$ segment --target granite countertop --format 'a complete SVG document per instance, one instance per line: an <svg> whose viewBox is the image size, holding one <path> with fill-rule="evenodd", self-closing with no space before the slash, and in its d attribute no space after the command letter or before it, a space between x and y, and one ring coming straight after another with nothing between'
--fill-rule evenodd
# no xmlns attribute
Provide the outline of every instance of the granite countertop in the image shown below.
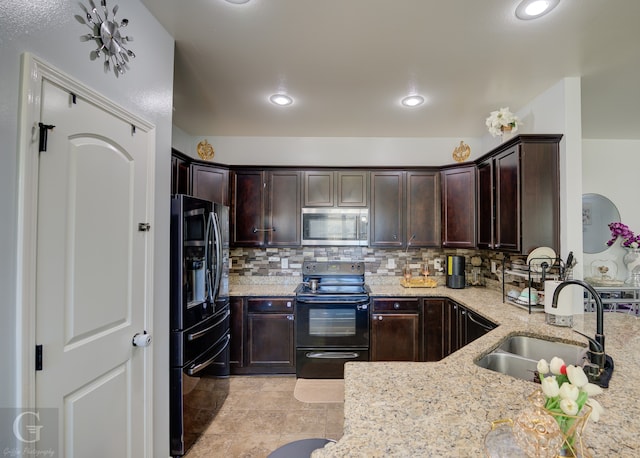
<svg viewBox="0 0 640 458"><path fill-rule="evenodd" d="M492 350L507 336L519 333L552 337L566 342L586 345L586 339L567 328L546 325L544 313L533 313L503 302L499 292L486 288L451 289L441 286L434 288L403 288L397 280L377 282L367 279L373 296L390 296L450 297L498 324L497 328L438 362L349 362L345 367L344 435L339 441L313 452L312 457L485 457L484 438L491 429L492 421L514 417L528 404L526 399L539 385L478 367L473 362ZM640 457L640 427L636 422L640 415L640 321L633 315L606 312L605 317L606 352L614 359L615 369L608 389L596 398L606 410L598 423L589 421L585 431L585 442L594 457ZM231 284L230 291L231 296L292 296L299 280L294 278L283 282L276 279L266 283L258 279L255 283ZM574 317L574 329L591 336L595 334L595 313Z"/></svg>
<svg viewBox="0 0 640 458"><path fill-rule="evenodd" d="M513 418L527 405L526 397L540 386L478 367L473 362L496 347L505 337L517 333L555 337L566 342L586 344L586 339L566 328L547 325L543 313L528 314L526 310L502 302L501 293L483 288L450 289L442 287L432 288L404 288L398 285L372 285L373 295L404 296L447 296L499 324L497 328L439 362L350 362L345 365L345 408L344 435L338 442L313 452L312 457L485 457L484 440L494 420ZM585 443L595 457L615 456L622 457L640 457L640 426L635 422L640 416L640 385L637 381L640 376L640 322L636 317L620 313L605 313L606 352L615 361L615 369L608 389L596 398L606 410L598 423L589 421L585 431ZM574 329L589 335L595 335L595 314L574 317Z"/></svg>

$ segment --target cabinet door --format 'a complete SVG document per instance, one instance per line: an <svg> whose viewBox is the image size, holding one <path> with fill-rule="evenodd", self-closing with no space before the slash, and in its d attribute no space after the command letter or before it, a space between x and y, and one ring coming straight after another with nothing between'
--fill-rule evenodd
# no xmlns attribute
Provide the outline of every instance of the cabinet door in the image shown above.
<svg viewBox="0 0 640 458"><path fill-rule="evenodd" d="M192 195L200 198L225 205L229 205L228 192L229 185L228 178L229 174L227 169L200 164L194 164L191 166L192 188Z"/></svg>
<svg viewBox="0 0 640 458"><path fill-rule="evenodd" d="M171 194L190 194L189 169L190 171L189 162L177 156L172 155L171 189Z"/></svg>
<svg viewBox="0 0 640 458"><path fill-rule="evenodd" d="M294 314L278 313L249 313L247 331L248 338L247 347L247 365L255 367L261 367L265 373L291 373L295 372L294 349Z"/></svg>
<svg viewBox="0 0 640 458"><path fill-rule="evenodd" d="M419 342L419 314L415 313L374 313L371 318L371 344L370 353L372 361L420 361Z"/></svg>
<svg viewBox="0 0 640 458"><path fill-rule="evenodd" d="M264 246L264 232L269 229L265 226L264 216L265 212L264 197L265 185L264 172L256 170L252 171L233 171L233 183L232 187L233 197L231 212L231 244L238 246Z"/></svg>
<svg viewBox="0 0 640 458"><path fill-rule="evenodd" d="M546 141L535 137L530 140L522 135L523 139L520 147L521 207L521 241L520 252L527 254L537 247L542 246L552 247L558 254L560 251L560 210L559 145L560 137L551 138Z"/></svg>
<svg viewBox="0 0 640 458"><path fill-rule="evenodd" d="M490 159L478 164L477 181L477 200L478 216L477 220L478 228L477 244L478 248L489 249L494 247L494 196L493 173L493 159Z"/></svg>
<svg viewBox="0 0 640 458"><path fill-rule="evenodd" d="M325 171L304 171L304 207L333 207L335 202L334 197L334 171L329 170Z"/></svg>
<svg viewBox="0 0 640 458"><path fill-rule="evenodd" d="M269 230L265 232L267 246L300 246L301 240L301 173L297 171L273 171L268 173L268 186L269 200L267 222Z"/></svg>
<svg viewBox="0 0 640 458"><path fill-rule="evenodd" d="M467 309L466 312L466 330L464 343L465 345L473 341L482 336L496 327L496 325L485 318L472 311Z"/></svg>
<svg viewBox="0 0 640 458"><path fill-rule="evenodd" d="M403 185L404 173L399 171L391 172L371 172L370 245L382 247L403 247L403 202L404 198Z"/></svg>
<svg viewBox="0 0 640 458"><path fill-rule="evenodd" d="M338 171L336 174L337 187L336 192L336 203L338 207L367 207L368 203L369 172L363 171Z"/></svg>
<svg viewBox="0 0 640 458"><path fill-rule="evenodd" d="M442 185L442 246L454 248L475 248L475 226L476 222L475 201L475 166L457 167L441 171Z"/></svg>
<svg viewBox="0 0 640 458"><path fill-rule="evenodd" d="M495 236L495 249L520 252L520 183L519 179L520 173L519 147L515 146L495 157L496 205Z"/></svg>
<svg viewBox="0 0 640 458"><path fill-rule="evenodd" d="M446 317L448 312L446 299L424 299L423 309L424 319L424 324L423 328L425 347L424 351L425 355L425 361L438 361L446 356L445 350L449 347L444 343L449 340Z"/></svg>
<svg viewBox="0 0 640 458"><path fill-rule="evenodd" d="M231 314L230 319L230 332L231 336L230 347L230 363L232 372L236 368L244 367L244 357L243 359L245 336L244 315L244 301L242 297L230 297L230 310Z"/></svg>
<svg viewBox="0 0 640 458"><path fill-rule="evenodd" d="M459 321L459 304L451 300L447 300L446 314L445 319L445 357L456 351L461 347L460 342L461 331Z"/></svg>
<svg viewBox="0 0 640 458"><path fill-rule="evenodd" d="M438 172L425 172L411 171L406 174L407 187L406 226L405 240L411 240L411 246L428 247L440 246L440 235L441 231L440 222L440 185Z"/></svg>

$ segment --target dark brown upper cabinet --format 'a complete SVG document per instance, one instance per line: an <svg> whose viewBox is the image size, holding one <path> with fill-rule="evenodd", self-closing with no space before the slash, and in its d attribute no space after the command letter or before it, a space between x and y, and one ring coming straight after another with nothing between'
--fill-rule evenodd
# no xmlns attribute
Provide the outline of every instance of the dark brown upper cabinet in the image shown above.
<svg viewBox="0 0 640 458"><path fill-rule="evenodd" d="M399 171L376 171L371 173L371 195L370 218L370 245L381 247L402 247L405 242L404 237L404 214L403 210L404 196L404 182L405 172Z"/></svg>
<svg viewBox="0 0 640 458"><path fill-rule="evenodd" d="M439 247L441 243L441 229L440 180L438 171L406 171L406 230L405 239L411 246L422 247Z"/></svg>
<svg viewBox="0 0 640 458"><path fill-rule="evenodd" d="M190 170L190 163L189 158L174 150L173 149L171 157L171 194L190 194L190 182L189 178Z"/></svg>
<svg viewBox="0 0 640 458"><path fill-rule="evenodd" d="M229 172L227 168L212 165L202 164L191 164L192 195L200 198L225 205L229 205L229 199L228 195L229 185Z"/></svg>
<svg viewBox="0 0 640 458"><path fill-rule="evenodd" d="M562 135L519 135L485 155L478 163L478 247L482 248L526 254L540 246L549 246L559 253L560 245L559 170L559 145Z"/></svg>
<svg viewBox="0 0 640 458"><path fill-rule="evenodd" d="M475 165L466 165L447 168L441 171L442 207L442 246L449 248L474 248L476 244L476 169Z"/></svg>
<svg viewBox="0 0 640 458"><path fill-rule="evenodd" d="M339 171L327 170L309 170L304 172L304 207L368 207L369 172L361 170L343 170Z"/></svg>
<svg viewBox="0 0 640 458"><path fill-rule="evenodd" d="M300 232L301 194L301 172L294 170L234 170L232 176L231 243L236 246L299 246L301 242Z"/></svg>

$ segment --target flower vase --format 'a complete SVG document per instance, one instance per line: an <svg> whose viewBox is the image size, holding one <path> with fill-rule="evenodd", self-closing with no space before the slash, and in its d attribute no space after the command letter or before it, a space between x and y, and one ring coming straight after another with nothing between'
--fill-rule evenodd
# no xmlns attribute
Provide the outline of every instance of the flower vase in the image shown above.
<svg viewBox="0 0 640 458"><path fill-rule="evenodd" d="M640 248L626 248L627 251L623 258L623 262L627 269L628 275L627 279L625 283L631 286L640 286Z"/></svg>
<svg viewBox="0 0 640 458"><path fill-rule="evenodd" d="M569 415L549 410L544 407L545 397L540 389L529 396L530 405L521 411L514 421L513 432L516 442L528 457L543 457L554 458L559 456L591 458L590 453L583 443L583 435L591 410L590 405L585 405L577 415Z"/></svg>
<svg viewBox="0 0 640 458"><path fill-rule="evenodd" d="M511 126L501 126L501 134L502 140L503 142L508 140L512 138L513 136L513 127Z"/></svg>

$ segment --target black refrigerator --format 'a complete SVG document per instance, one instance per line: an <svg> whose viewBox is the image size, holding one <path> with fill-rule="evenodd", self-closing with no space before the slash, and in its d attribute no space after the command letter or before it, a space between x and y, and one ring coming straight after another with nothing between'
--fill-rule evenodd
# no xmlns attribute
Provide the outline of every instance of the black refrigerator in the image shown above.
<svg viewBox="0 0 640 458"><path fill-rule="evenodd" d="M229 375L230 312L229 301L229 208L223 205L180 194L171 197L170 359L170 439L172 456L183 456L193 444L215 414L215 409L202 409L197 400L199 384L206 384L202 377L225 377Z"/></svg>

